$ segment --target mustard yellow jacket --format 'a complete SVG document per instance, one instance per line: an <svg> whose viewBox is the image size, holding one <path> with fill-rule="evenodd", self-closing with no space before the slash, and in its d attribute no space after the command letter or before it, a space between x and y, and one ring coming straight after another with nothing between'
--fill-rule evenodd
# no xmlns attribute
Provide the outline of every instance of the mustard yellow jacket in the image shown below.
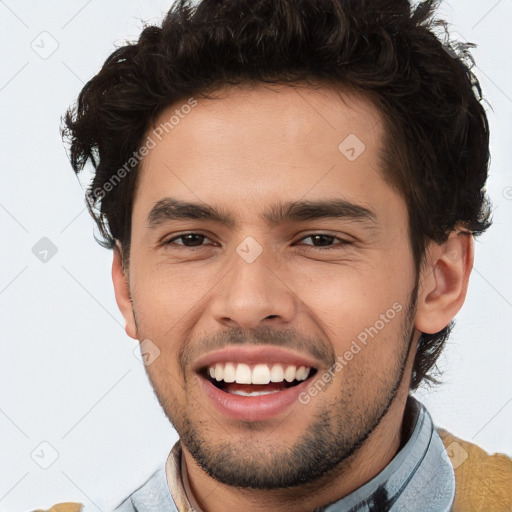
<svg viewBox="0 0 512 512"><path fill-rule="evenodd" d="M443 442L454 468L456 483L456 493L452 512L512 512L512 458L502 454L496 454L490 455L475 444L459 439L443 429L439 428L437 430ZM81 503L61 503L50 508L47 512L81 512ZM33 512L45 512L39 509Z"/></svg>
<svg viewBox="0 0 512 512"><path fill-rule="evenodd" d="M512 512L512 458L500 453L490 455L475 444L459 439L443 429L439 428L437 430L442 439L454 467L456 486L456 493L452 512ZM462 458L452 457L457 450L459 446L468 454Z"/></svg>

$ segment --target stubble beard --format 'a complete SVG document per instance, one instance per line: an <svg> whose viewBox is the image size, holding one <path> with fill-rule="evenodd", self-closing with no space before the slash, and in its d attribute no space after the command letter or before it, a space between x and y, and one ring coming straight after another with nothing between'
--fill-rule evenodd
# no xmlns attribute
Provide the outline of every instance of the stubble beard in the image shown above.
<svg viewBox="0 0 512 512"><path fill-rule="evenodd" d="M190 412L202 409L187 392L186 383L184 388L185 406L181 405L175 397L176 382L168 377L167 382L155 378L147 367L149 378L158 401L179 435L181 444L192 456L198 465L212 478L227 485L241 488L273 490L296 487L316 482L335 470L357 453L388 411L394 400L402 382L413 339L413 319L416 307L416 290L415 286L400 328L400 351L391 373L380 378L382 386L370 400L364 386L365 381L372 380L375 388L374 369L360 371L356 379L344 382L344 387L337 397L319 407L317 403L318 396L309 403L317 407L311 425L292 446L283 446L270 440L271 432L265 437L260 436L259 430L264 428L264 422L240 422L240 436L236 439L226 433L226 441L209 442L207 434L216 430L216 435L223 430L215 421L206 419L197 420L191 417ZM300 414L300 411L291 414L282 421L293 421L293 414Z"/></svg>

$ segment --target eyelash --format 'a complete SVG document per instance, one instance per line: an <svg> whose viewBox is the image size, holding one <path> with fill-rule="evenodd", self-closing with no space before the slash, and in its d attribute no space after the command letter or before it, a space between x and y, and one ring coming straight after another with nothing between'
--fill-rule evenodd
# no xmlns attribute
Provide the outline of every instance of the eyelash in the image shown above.
<svg viewBox="0 0 512 512"><path fill-rule="evenodd" d="M311 244L305 244L310 247L324 251L336 249L337 247L341 247L346 246L351 244L351 242L335 236L324 233L315 233L304 236L299 240L302 240L313 237L326 237L330 239L336 240L340 243L327 247L318 247ZM187 249L195 249L203 247L203 245L189 247L183 244L173 244L174 241L189 236L194 235L202 237L205 239L209 239L207 236L200 233L194 232L190 232L188 233L184 233L178 236L174 237L163 243L164 246L177 245Z"/></svg>

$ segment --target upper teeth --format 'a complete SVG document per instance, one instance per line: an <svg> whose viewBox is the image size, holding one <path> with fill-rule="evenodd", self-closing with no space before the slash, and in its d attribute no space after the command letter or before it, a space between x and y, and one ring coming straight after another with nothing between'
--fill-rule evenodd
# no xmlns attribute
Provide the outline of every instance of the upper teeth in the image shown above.
<svg viewBox="0 0 512 512"><path fill-rule="evenodd" d="M281 382L285 381L290 382L297 380L301 381L307 379L311 368L303 366L287 365L274 364L270 366L266 364L258 364L252 367L243 363L218 363L207 368L211 378L228 383L249 384L267 384L270 382Z"/></svg>

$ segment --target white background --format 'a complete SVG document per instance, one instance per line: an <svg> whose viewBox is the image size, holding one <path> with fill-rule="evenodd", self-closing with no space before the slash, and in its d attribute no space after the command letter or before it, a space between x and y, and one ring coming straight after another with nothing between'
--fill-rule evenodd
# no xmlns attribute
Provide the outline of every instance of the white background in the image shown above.
<svg viewBox="0 0 512 512"><path fill-rule="evenodd" d="M84 83L95 74L117 43L138 38L142 19L156 23L169 7L170 1L111 0L27 1L0 0L1 63L0 70L1 153L0 219L2 228L0 298L2 354L0 362L0 512L19 512L48 507L59 501L80 501L91 510L110 510L163 462L177 437L153 395L142 366L133 353L138 344L126 336L122 318L115 303L110 274L111 253L94 242L92 221L85 210L83 191L70 167L59 133L60 117L75 100ZM450 343L441 359L445 383L435 391L419 393L437 423L459 436L479 444L487 450L512 454L512 385L511 362L512 274L510 270L512 211L512 173L512 71L510 53L512 34L508 22L512 17L512 0L452 0L439 11L462 37L479 45L473 52L484 93L495 111L488 109L492 141L492 161L489 191L494 207L494 226L477 243L476 260L468 295ZM58 252L44 264L31 251L41 237L49 237ZM30 46L49 52L58 43L56 51L44 60ZM51 463L55 449L59 458L46 470L37 465Z"/></svg>

